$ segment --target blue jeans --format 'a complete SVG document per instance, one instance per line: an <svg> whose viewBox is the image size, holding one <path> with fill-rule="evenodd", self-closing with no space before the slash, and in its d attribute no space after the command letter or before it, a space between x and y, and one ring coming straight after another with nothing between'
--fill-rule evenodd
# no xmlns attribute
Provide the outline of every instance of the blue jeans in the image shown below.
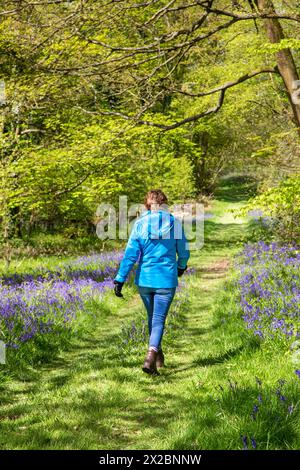
<svg viewBox="0 0 300 470"><path fill-rule="evenodd" d="M142 287L138 286L139 292L147 311L148 317L148 326L150 339L149 342L149 346L156 350L160 348L165 325L165 321L177 287L171 288L158 288Z"/></svg>

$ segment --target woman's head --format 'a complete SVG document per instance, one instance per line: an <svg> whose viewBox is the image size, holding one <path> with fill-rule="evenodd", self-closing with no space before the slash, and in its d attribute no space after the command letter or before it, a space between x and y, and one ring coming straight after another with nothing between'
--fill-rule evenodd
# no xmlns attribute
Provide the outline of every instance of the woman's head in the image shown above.
<svg viewBox="0 0 300 470"><path fill-rule="evenodd" d="M147 193L144 200L145 207L149 210L154 210L158 208L160 206L167 205L168 201L166 196L163 191L159 190L152 190Z"/></svg>

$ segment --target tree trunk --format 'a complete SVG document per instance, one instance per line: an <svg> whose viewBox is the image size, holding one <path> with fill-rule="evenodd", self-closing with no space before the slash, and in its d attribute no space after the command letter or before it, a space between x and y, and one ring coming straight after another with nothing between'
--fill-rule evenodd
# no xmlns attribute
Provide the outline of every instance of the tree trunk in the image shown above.
<svg viewBox="0 0 300 470"><path fill-rule="evenodd" d="M293 112L295 125L297 126L300 135L300 104L299 100L293 100L293 94L295 91L299 77L293 56L290 49L284 49L276 53L277 63L278 68L288 94ZM279 43L285 36L280 21L276 18L266 18L264 22L267 35L271 43ZM260 12L267 12L276 13L272 0L257 0L257 5Z"/></svg>
<svg viewBox="0 0 300 470"><path fill-rule="evenodd" d="M209 142L209 133L206 131L202 131L200 132L198 131L194 133L192 140L198 144L202 152L201 157L197 156L198 157L192 160L193 170L195 180L195 184L197 193L205 192L208 182L208 176L206 173L206 162L208 150Z"/></svg>

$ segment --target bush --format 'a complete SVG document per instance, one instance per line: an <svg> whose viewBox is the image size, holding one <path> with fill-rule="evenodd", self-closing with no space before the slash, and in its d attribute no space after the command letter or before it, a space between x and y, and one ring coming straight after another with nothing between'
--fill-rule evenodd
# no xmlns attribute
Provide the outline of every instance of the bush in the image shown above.
<svg viewBox="0 0 300 470"><path fill-rule="evenodd" d="M263 216L271 217L272 229L278 238L286 242L300 242L300 175L294 175L285 179L276 187L269 189L266 191L250 200L242 209L242 213L247 213L248 211L260 209L263 211Z"/></svg>

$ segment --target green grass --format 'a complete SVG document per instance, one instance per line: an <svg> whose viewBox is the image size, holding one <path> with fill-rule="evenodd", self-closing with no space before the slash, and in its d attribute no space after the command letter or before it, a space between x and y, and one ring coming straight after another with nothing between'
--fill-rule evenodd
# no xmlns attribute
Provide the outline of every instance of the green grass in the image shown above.
<svg viewBox="0 0 300 470"><path fill-rule="evenodd" d="M103 303L90 305L95 317L91 317L84 331L73 339L66 350L46 363L16 370L14 378L3 384L0 394L0 449L242 449L241 434L256 438L259 448L299 448L299 427L296 411L290 418L286 417L286 406L292 403L297 408L299 390L288 355L278 348L272 349L264 347L245 331L242 322L236 321L221 322L222 310L230 306L230 295L224 293L223 284L229 277L231 261L249 236L246 219L235 221L230 210L240 205L243 199L238 196L238 202L224 199L224 194L213 202L214 218L206 222L205 247L193 254L189 264L197 269L195 275L185 278L187 297L181 306L179 314L170 317L164 344L166 360L166 367L159 377L151 378L140 370L147 346L142 338L124 348L122 328L128 329L134 320L139 324L144 313L141 301L133 287L124 287L125 300L118 299L109 293ZM288 400L282 404L274 392L277 380L284 378L288 381L282 389ZM264 397L255 421L250 416L259 393ZM256 375L263 381L261 387L255 382Z"/></svg>
<svg viewBox="0 0 300 470"><path fill-rule="evenodd" d="M83 235L76 235L76 231L70 234L75 237L69 237L62 233L51 233L39 232L28 235L24 235L24 239L18 238L14 238L10 239L8 244L4 244L0 236L0 275L13 273L32 272L33 270L42 266L50 269L60 265L69 259L73 259L77 256L92 254L98 252L124 248L124 242L119 240L108 240L102 241L94 234L85 236Z"/></svg>
<svg viewBox="0 0 300 470"><path fill-rule="evenodd" d="M16 272L20 273L31 273L42 267L50 270L65 264L69 260L73 260L75 255L79 256L102 252L104 243L96 238L94 239L95 243L89 245L85 252L81 247L70 244L69 243L68 250L60 250L59 246L55 245L55 236L52 236L53 254L45 254L46 250L42 251L42 255L38 252L31 253L33 251L24 249L21 253L15 253L8 264L2 257L0 260L0 275L9 275ZM105 246L105 251L117 249L121 249L125 246L123 242L108 241ZM64 244L68 245L68 240L64 240Z"/></svg>

